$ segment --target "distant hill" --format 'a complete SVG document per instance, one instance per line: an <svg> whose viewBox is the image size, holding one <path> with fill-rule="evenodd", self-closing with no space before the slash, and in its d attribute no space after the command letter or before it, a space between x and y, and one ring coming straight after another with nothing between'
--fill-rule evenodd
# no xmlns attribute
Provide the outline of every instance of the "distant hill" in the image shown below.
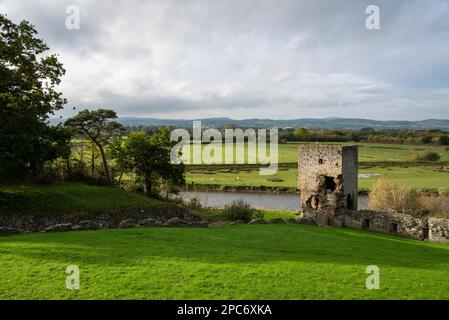
<svg viewBox="0 0 449 320"><path fill-rule="evenodd" d="M384 129L397 129L406 130L410 129L417 130L427 130L436 129L449 130L449 119L431 119L415 121L387 120L386 121L351 118L309 118L285 120L261 119L252 119L236 120L229 118L212 118L196 119L201 121L203 127L216 128L220 128L231 123L237 127L269 128L274 127L284 128L289 127L302 127L310 129L359 129L367 127L371 127L377 130ZM192 120L182 119L162 119L150 118L128 117L119 117L118 122L125 126L170 126L182 128L192 127ZM55 125L64 121L64 119L50 119L50 123Z"/></svg>

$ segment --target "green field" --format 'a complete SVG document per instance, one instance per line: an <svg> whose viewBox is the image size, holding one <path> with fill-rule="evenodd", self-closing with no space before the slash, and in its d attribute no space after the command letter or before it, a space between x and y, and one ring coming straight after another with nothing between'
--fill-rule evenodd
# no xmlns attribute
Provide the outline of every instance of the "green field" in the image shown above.
<svg viewBox="0 0 449 320"><path fill-rule="evenodd" d="M230 225L213 228L139 228L26 234L0 237L0 299L421 299L449 299L449 246L429 243L364 231L336 228L322 228L306 225L281 223L261 225ZM167 206L172 204L124 192L117 188L92 186L76 183L63 183L47 186L1 186L0 191L0 207L2 214L29 214L102 213L120 208ZM381 275L381 290L369 290L365 288L366 268L369 264L379 266ZM70 264L80 267L80 290L69 290L65 287L66 269ZM296 217L295 211L268 211L259 213L267 220L280 217L286 219ZM196 216L221 215L221 211L195 211Z"/></svg>
<svg viewBox="0 0 449 320"><path fill-rule="evenodd" d="M279 170L278 173L272 176L261 176L258 171L250 170L233 171L229 172L217 171L208 171L202 170L187 172L187 182L204 185L222 185L238 187L239 186L250 186L254 187L261 186L266 186L288 188L292 189L297 189L297 169L289 169L285 170ZM369 190L377 180L381 177L392 179L400 184L409 185L414 188L426 190L436 190L440 188L449 189L449 172L438 172L431 168L423 167L375 167L359 169L359 174L368 174L363 178L359 178L359 190ZM282 179L282 181L273 181L273 179Z"/></svg>
<svg viewBox="0 0 449 320"><path fill-rule="evenodd" d="M449 299L449 246L434 244L379 234L348 229L322 228L307 225L273 224L267 225L240 225L211 228L145 228L20 235L0 238L0 299L235 299ZM368 265L377 265L380 269L380 290L369 290L365 288L366 275L365 270ZM68 290L65 286L66 275L65 270L68 265L77 265L80 269L80 290Z"/></svg>
<svg viewBox="0 0 449 320"><path fill-rule="evenodd" d="M438 146L410 145L375 144L373 143L338 143L345 145L358 145L359 149L359 161L364 162L396 162L411 161L412 154L428 152L437 152L441 157L440 161L449 161L449 152L444 147ZM278 163L297 163L298 159L298 146L301 144L293 143L287 144L278 144ZM247 143L244 147L245 163L248 163L247 158ZM222 159L222 163L224 163L225 156L224 145L221 149ZM206 144L202 144L202 150L206 149ZM193 156L193 150L190 153L191 160ZM236 153L236 146L234 146L233 152ZM267 151L269 155L269 145L267 145Z"/></svg>
<svg viewBox="0 0 449 320"><path fill-rule="evenodd" d="M402 145L358 143L359 151L359 161L360 167L359 173L363 175L359 178L359 190L369 190L379 177L391 179L402 184L409 185L417 189L433 191L449 188L449 171L438 171L442 167L446 166L449 159L449 151L440 146ZM279 144L279 164L288 164L289 168L281 165L276 175L270 176L261 176L257 166L248 167L235 165L230 167L223 165L219 167L197 166L187 166L187 182L191 184L238 187L271 187L288 188L294 191L297 187L297 171L296 164L298 160L298 149L300 143ZM430 151L437 152L441 157L439 162L417 163L411 162L411 155ZM248 148L245 144L245 156ZM346 145L355 143L342 143ZM224 152L222 154L224 162ZM203 145L203 149L207 146Z"/></svg>
<svg viewBox="0 0 449 320"><path fill-rule="evenodd" d="M369 143L337 143L345 145L359 145L359 161L360 167L359 174L381 174L359 179L359 190L369 190L379 177L392 179L402 184L410 185L414 188L433 191L449 188L449 171L441 172L435 170L441 167L448 166L449 158L449 152L445 147L439 146L417 145L404 145ZM224 164L225 156L224 145L221 150L223 164L218 168L206 165L202 161L201 169L194 166L187 166L187 182L191 184L227 186L234 187L273 187L288 188L294 191L297 187L296 178L297 173L296 164L298 160L298 150L300 143L278 144L279 164L288 164L289 168L280 168L277 174L272 176L263 176L259 174L258 165L249 168L237 165L231 166ZM441 156L440 161L415 163L411 161L412 155L426 152L436 152ZM247 144L244 145L245 164L248 164L247 151ZM202 144L202 151L206 148L206 144ZM233 150L235 160L236 145ZM87 159L90 153L86 150ZM192 151L189 158L193 159ZM126 174L124 179L130 178Z"/></svg>

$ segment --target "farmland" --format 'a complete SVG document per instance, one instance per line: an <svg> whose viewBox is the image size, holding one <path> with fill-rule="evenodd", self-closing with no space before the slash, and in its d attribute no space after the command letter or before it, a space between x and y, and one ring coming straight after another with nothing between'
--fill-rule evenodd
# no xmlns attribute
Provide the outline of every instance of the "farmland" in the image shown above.
<svg viewBox="0 0 449 320"><path fill-rule="evenodd" d="M380 167L374 166L367 168L359 169L359 190L369 190L376 181L381 177L392 179L400 184L409 185L414 188L429 191L435 191L439 189L449 189L449 173L435 171L431 168L421 167ZM296 189L297 185L297 168L290 169L280 169L274 176L261 176L257 170L252 170L248 171L244 170L240 171L231 170L231 172L223 171L195 171L187 173L187 181L202 185L220 185L237 187L242 186L266 186L288 188L292 191Z"/></svg>
<svg viewBox="0 0 449 320"><path fill-rule="evenodd" d="M427 190L449 189L449 173L447 169L449 158L449 153L445 148L437 146L393 145L359 143L359 190L369 190L374 183L381 177L390 178L402 184L409 185L416 189ZM279 144L279 171L273 176L264 176L259 174L258 166L245 165L228 168L221 166L188 166L187 181L194 184L240 187L248 187L267 186L293 189L297 188L297 154L298 144ZM439 162L412 162L411 158L414 153L437 152L441 157Z"/></svg>
<svg viewBox="0 0 449 320"><path fill-rule="evenodd" d="M432 152L436 152L441 156L440 161L444 162L449 160L449 151L441 146L408 145L377 144L370 143L341 143L344 145L358 145L359 149L359 162L402 162L411 161L412 155L417 153ZM301 144L293 143L286 144L278 144L279 163L296 163L298 159L298 147ZM248 145L246 143L243 149L244 149L245 159L245 163L248 163L247 156ZM225 163L225 155L224 144L221 149L222 159L222 163ZM235 146L233 150L234 154L242 149ZM267 144L267 153L269 156L269 144ZM208 145L204 144L202 146L202 151ZM190 152L190 158L193 159L193 152ZM186 154L188 150L184 149L184 154ZM185 148L189 148L186 145Z"/></svg>
<svg viewBox="0 0 449 320"><path fill-rule="evenodd" d="M409 185L417 189L429 191L438 191L438 189L449 189L449 170L445 169L449 166L449 151L443 146L377 144L370 143L357 143L359 150L359 190L369 190L374 183L381 177L392 179L402 184ZM219 186L240 187L266 187L287 188L293 191L297 186L296 180L297 174L298 148L301 144L297 143L278 144L278 154L279 170L275 175L265 176L259 174L259 164L248 164L248 145L244 145L243 150L233 145L234 164L236 154L240 151L244 151L244 164L225 165L225 150L224 146L217 145L223 164L219 165L214 164L206 165L203 160L201 165L187 164L187 184L199 185L214 188ZM421 154L427 152L437 152L440 156L440 160L435 162L415 162L411 161L413 154ZM80 158L80 143L84 144L83 153L83 159L91 159L90 144L83 140L77 139L72 141L77 145L74 149L74 156ZM193 147L189 154L185 148L183 151L185 160L187 153L193 161ZM96 163L100 165L101 161L96 153ZM123 179L131 179L132 177L125 175ZM267 156L269 156L269 145L267 145ZM203 144L202 148L203 152L207 146ZM350 145L355 143L342 143Z"/></svg>

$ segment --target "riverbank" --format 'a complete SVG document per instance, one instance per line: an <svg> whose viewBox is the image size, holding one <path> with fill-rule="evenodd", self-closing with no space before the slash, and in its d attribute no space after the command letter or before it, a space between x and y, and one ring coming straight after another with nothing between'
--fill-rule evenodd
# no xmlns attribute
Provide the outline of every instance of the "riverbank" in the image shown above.
<svg viewBox="0 0 449 320"><path fill-rule="evenodd" d="M238 191L295 192L297 189L297 182L298 170L295 168L280 168L276 174L271 176L261 176L259 170L249 170L243 169L240 171L236 169L230 170L215 170L211 168L208 170L204 169L200 170L188 170L186 177L188 190L223 190ZM393 167L385 166L359 167L358 187L361 194L367 194L380 177L392 180L399 184L408 186L428 194L436 194L449 195L449 172L446 167L434 166L397 166Z"/></svg>
<svg viewBox="0 0 449 320"><path fill-rule="evenodd" d="M199 191L206 192L210 191L233 192L253 192L262 193L260 192L269 193L276 193L295 194L299 194L298 190L294 188L283 187L271 186L233 186L228 185L208 184L202 184L188 183L183 189L183 191L194 191L192 192Z"/></svg>
<svg viewBox="0 0 449 320"><path fill-rule="evenodd" d="M181 191L198 192L242 192L255 193L278 194L295 194L299 195L300 191L295 188L282 187L270 186L252 186L242 185L238 186L211 184L202 184L188 183ZM419 194L427 196L449 196L449 189L438 188L431 188L429 189L418 189ZM369 195L370 189L358 189L358 196L365 196Z"/></svg>
<svg viewBox="0 0 449 320"><path fill-rule="evenodd" d="M299 212L301 204L300 201L300 197L298 193L281 193L257 192L253 191L249 192L243 191L223 191L217 190L201 191L198 190L194 191L183 191L178 195L184 202L189 203L193 198L201 204L202 207L207 208L223 208L227 205L238 199L243 200L254 208L265 211L282 211L286 210ZM360 195L358 199L360 209L366 208L368 201L368 197L365 195Z"/></svg>

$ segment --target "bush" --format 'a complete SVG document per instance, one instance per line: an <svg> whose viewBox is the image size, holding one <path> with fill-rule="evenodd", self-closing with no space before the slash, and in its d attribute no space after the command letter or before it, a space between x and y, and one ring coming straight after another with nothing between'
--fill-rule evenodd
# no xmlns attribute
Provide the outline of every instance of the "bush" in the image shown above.
<svg viewBox="0 0 449 320"><path fill-rule="evenodd" d="M447 135L443 135L439 137L438 142L441 145L449 145L449 136Z"/></svg>
<svg viewBox="0 0 449 320"><path fill-rule="evenodd" d="M422 214L423 206L420 202L417 192L408 186L397 185L391 181L381 178L376 183L369 194L369 199L368 208L374 210L414 215Z"/></svg>
<svg viewBox="0 0 449 320"><path fill-rule="evenodd" d="M134 179L128 179L126 180L122 180L120 184L121 188L125 191L131 193L143 193L143 187L142 183L139 182Z"/></svg>
<svg viewBox="0 0 449 320"><path fill-rule="evenodd" d="M408 214L418 216L449 217L449 211L446 204L447 199L444 196L448 189L440 189L440 196L419 196L418 192L407 186L401 186L385 179L379 179L373 188L369 195L368 209L397 213Z"/></svg>
<svg viewBox="0 0 449 320"><path fill-rule="evenodd" d="M436 217L448 218L449 216L449 210L446 204L447 199L443 197L439 196L422 196L419 200L423 207L424 207L424 211L423 214L426 215Z"/></svg>
<svg viewBox="0 0 449 320"><path fill-rule="evenodd" d="M185 201L185 205L188 209L197 210L202 209L202 205L200 200L197 196L194 197L187 201Z"/></svg>
<svg viewBox="0 0 449 320"><path fill-rule="evenodd" d="M432 143L432 136L423 136L421 139L421 143L424 144L428 144Z"/></svg>
<svg viewBox="0 0 449 320"><path fill-rule="evenodd" d="M411 158L412 161L436 161L440 160L440 155L436 152L423 152L425 153L417 154L413 154Z"/></svg>
<svg viewBox="0 0 449 320"><path fill-rule="evenodd" d="M49 185L54 183L61 179L60 178L57 172L53 170L50 170L46 169L40 171L35 174L32 179L33 183Z"/></svg>
<svg viewBox="0 0 449 320"><path fill-rule="evenodd" d="M248 203L241 199L239 199L232 202L232 203L225 206L223 215L225 219L233 221L240 220L244 221L245 222L249 222L252 218L255 211Z"/></svg>
<svg viewBox="0 0 449 320"><path fill-rule="evenodd" d="M87 165L82 161L76 160L71 162L71 164L69 172L67 173L66 180L74 182L83 182L89 176L87 168Z"/></svg>
<svg viewBox="0 0 449 320"><path fill-rule="evenodd" d="M41 169L37 170L32 178L32 182L38 184L44 184L49 185L59 181L63 180L67 173L66 162L59 159L55 161L51 162L47 162Z"/></svg>
<svg viewBox="0 0 449 320"><path fill-rule="evenodd" d="M449 197L449 187L440 187L438 190L438 195L441 197Z"/></svg>

